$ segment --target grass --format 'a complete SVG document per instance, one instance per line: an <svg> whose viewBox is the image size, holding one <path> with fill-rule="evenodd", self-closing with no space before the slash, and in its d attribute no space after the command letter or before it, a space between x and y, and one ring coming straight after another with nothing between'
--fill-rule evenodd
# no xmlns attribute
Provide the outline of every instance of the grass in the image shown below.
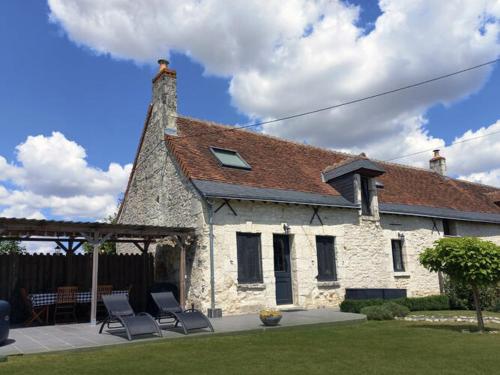
<svg viewBox="0 0 500 375"><path fill-rule="evenodd" d="M409 314L412 315L436 316L444 317L463 316L472 317L476 317L476 312L471 310L441 310L439 311L413 311ZM496 317L500 318L500 312L483 311L483 317L489 316L490 317Z"/></svg>
<svg viewBox="0 0 500 375"><path fill-rule="evenodd" d="M327 325L266 330L229 335L214 335L171 340L161 340L81 351L11 357L4 363L0 363L1 375L16 374L101 374L141 374L164 373L187 374L399 374L478 374L493 373L500 368L500 334L465 334L460 332L464 325L450 324L424 324L420 322L387 321L338 326Z"/></svg>

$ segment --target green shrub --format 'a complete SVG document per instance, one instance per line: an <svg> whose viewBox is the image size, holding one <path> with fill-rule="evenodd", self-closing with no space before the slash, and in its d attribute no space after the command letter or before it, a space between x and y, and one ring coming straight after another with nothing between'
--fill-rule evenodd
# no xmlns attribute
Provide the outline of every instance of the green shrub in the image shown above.
<svg viewBox="0 0 500 375"><path fill-rule="evenodd" d="M340 305L340 310L343 312L360 313L361 309L368 306L375 306L385 304L383 303L387 302L382 299L367 299L361 300L345 299Z"/></svg>
<svg viewBox="0 0 500 375"><path fill-rule="evenodd" d="M362 308L360 312L365 315L366 315L368 320L391 320L393 319L393 315L391 311L386 307L382 305L373 305L371 306L367 306Z"/></svg>
<svg viewBox="0 0 500 375"><path fill-rule="evenodd" d="M500 300L493 309L494 312L500 312Z"/></svg>
<svg viewBox="0 0 500 375"><path fill-rule="evenodd" d="M386 308L390 311L391 311L393 317L403 317L407 316L410 312L410 309L406 306L399 304L395 302L387 302L382 305L382 307Z"/></svg>
<svg viewBox="0 0 500 375"><path fill-rule="evenodd" d="M394 300L394 302L401 304L407 307L412 311L435 310L450 310L450 304L448 296L444 295L433 295L435 296L420 297L406 298Z"/></svg>
<svg viewBox="0 0 500 375"><path fill-rule="evenodd" d="M450 308L455 309L466 310L464 309L475 310L472 289L468 284L450 280L449 278L445 278L444 285L445 294L449 297L450 303ZM479 286L481 309L484 310L493 310L498 303L500 303L500 286Z"/></svg>

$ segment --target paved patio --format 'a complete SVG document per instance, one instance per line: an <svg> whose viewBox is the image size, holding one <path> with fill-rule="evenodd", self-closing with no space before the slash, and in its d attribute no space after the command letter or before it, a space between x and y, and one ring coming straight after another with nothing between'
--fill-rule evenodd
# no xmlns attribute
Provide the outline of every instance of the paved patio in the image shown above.
<svg viewBox="0 0 500 375"><path fill-rule="evenodd" d="M129 342L124 335L116 331L112 333L104 331L103 334L98 334L98 328L87 323L75 324L21 328L12 328L6 345L0 347L0 356L27 354L95 347L107 345L115 345ZM285 311L279 327L288 327L311 324L359 322L365 319L365 315L338 312L338 310L328 309L319 309L315 310ZM230 316L211 320L216 333L223 333L263 329L274 329L278 328L263 326L257 314ZM162 326L163 339L186 337L180 329L173 329L168 326ZM136 342L150 340L157 336L149 336L133 340ZM205 331L201 331L189 334L189 336L212 334Z"/></svg>

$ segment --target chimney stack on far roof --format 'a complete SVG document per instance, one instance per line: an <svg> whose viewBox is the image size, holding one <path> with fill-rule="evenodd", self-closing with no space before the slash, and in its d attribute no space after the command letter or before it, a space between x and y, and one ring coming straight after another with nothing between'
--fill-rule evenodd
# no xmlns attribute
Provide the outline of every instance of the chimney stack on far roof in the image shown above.
<svg viewBox="0 0 500 375"><path fill-rule="evenodd" d="M176 71L169 68L169 62L165 59L158 59L159 69L153 80L153 94L152 103L155 108L155 111L159 116L161 128L163 129L161 136L162 138L164 133L170 135L176 135L177 131L176 121L177 109Z"/></svg>
<svg viewBox="0 0 500 375"><path fill-rule="evenodd" d="M436 149L432 151L434 154L432 158L430 159L429 164L430 169L437 173L438 173L444 176L446 173L446 158L440 155L440 149Z"/></svg>

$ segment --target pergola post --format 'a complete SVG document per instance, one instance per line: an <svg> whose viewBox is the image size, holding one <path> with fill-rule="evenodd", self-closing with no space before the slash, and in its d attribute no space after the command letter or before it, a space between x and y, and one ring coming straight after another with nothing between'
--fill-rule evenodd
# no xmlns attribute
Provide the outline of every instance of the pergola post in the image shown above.
<svg viewBox="0 0 500 375"><path fill-rule="evenodd" d="M182 308L185 308L186 298L186 284L185 286L186 280L186 246L185 244L181 242L180 249L180 257L179 262L180 260L179 269L179 297L180 301L179 301Z"/></svg>
<svg viewBox="0 0 500 375"><path fill-rule="evenodd" d="M175 244L179 249L179 302L182 307L186 308L186 274L186 252L187 248L191 245L194 239L192 236L186 235L173 236Z"/></svg>
<svg viewBox="0 0 500 375"><path fill-rule="evenodd" d="M90 323L95 326L97 323L96 317L97 311L97 298L98 276L98 264L99 248L100 244L94 242L93 247L93 255L92 262L93 260L92 271L92 279L91 300L91 304Z"/></svg>
<svg viewBox="0 0 500 375"><path fill-rule="evenodd" d="M92 278L91 301L90 320L90 324L94 326L97 324L96 313L97 315L97 299L98 277L99 248L110 236L109 234L103 237L99 235L100 234L96 232L91 234L83 234L87 241L93 248L92 267Z"/></svg>

